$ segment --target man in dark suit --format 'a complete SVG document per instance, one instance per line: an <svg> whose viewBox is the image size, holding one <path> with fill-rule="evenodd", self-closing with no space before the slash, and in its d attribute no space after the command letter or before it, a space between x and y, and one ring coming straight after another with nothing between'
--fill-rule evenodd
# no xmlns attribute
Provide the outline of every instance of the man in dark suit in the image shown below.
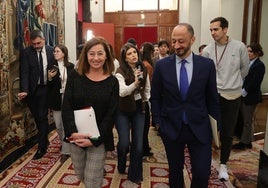
<svg viewBox="0 0 268 188"><path fill-rule="evenodd" d="M212 152L211 146L212 138L212 133L208 114L218 121L220 117L218 95L216 85L216 73L215 66L212 60L192 53L191 47L195 40L194 31L191 25L186 23L181 23L176 26L172 32L172 47L176 53L156 62L152 82L151 98L152 106L152 114L154 118L154 123L159 126L160 135L164 144L168 160L169 168L169 183L171 188L184 188L183 170L184 166L184 152L186 144L190 154L192 169L192 177L191 188L207 188L210 171ZM188 84L188 88L184 87Z"/></svg>
<svg viewBox="0 0 268 188"><path fill-rule="evenodd" d="M244 150L252 147L252 143L251 143L254 139L254 133L253 135L254 130L252 122L253 117L257 104L261 102L262 100L261 84L265 73L265 66L263 62L259 58L263 56L263 51L261 45L257 43L253 43L247 46L250 62L249 67L249 71L243 83L242 90L242 102L240 108L243 120L242 134L241 135L240 142L232 146L233 149Z"/></svg>
<svg viewBox="0 0 268 188"><path fill-rule="evenodd" d="M46 151L49 144L48 137L48 109L47 96L48 92L47 81L47 69L53 65L55 61L53 53L53 48L49 46L45 45L45 39L42 31L37 30L33 30L30 35L31 45L20 52L20 92L18 95L18 99L25 99L28 106L34 118L37 127L38 133L38 150L32 159L38 159L42 158Z"/></svg>

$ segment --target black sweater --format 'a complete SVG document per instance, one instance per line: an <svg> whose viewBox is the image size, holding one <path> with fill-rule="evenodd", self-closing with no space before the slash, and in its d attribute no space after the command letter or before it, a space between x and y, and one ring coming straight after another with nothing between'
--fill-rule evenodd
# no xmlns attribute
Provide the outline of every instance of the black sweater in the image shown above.
<svg viewBox="0 0 268 188"><path fill-rule="evenodd" d="M105 146L109 144L107 139L110 131L112 131L114 125L115 119L115 114L118 106L119 92L119 87L118 80L114 76L110 76L104 80L96 82L89 79L84 75L79 75L74 69L69 75L67 81L64 97L62 109L62 114L64 129L66 137L70 137L72 133L77 132L74 117L74 110L78 110L92 105L96 115L97 124L100 132L100 138L97 140L91 140L94 146L98 146L104 142Z"/></svg>

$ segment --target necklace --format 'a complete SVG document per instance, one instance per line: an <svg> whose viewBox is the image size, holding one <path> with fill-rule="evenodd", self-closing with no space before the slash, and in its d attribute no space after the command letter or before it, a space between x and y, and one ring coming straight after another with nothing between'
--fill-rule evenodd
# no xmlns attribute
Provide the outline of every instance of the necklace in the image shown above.
<svg viewBox="0 0 268 188"><path fill-rule="evenodd" d="M217 45L215 41L215 49L216 63L217 67L218 66L222 59L226 49L229 41L227 37L227 43L226 43L222 53L219 60L218 61L217 50Z"/></svg>

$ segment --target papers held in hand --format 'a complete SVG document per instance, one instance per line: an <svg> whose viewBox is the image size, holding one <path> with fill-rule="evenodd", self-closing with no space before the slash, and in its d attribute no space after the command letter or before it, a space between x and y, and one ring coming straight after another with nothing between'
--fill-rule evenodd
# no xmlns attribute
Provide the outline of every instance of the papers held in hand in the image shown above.
<svg viewBox="0 0 268 188"><path fill-rule="evenodd" d="M91 107L90 107L83 109L79 110L75 110L74 112L75 122L77 129L79 133L88 134L90 135L90 138L98 138L100 135L97 124L94 109Z"/></svg>
<svg viewBox="0 0 268 188"><path fill-rule="evenodd" d="M219 149L220 144L218 132L217 122L210 114L209 116L210 122L212 131L213 139L215 144Z"/></svg>

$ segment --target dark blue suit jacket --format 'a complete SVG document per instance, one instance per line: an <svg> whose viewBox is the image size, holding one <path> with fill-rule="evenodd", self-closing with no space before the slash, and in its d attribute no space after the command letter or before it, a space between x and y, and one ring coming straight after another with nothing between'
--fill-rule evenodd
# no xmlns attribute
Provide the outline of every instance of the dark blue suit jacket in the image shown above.
<svg viewBox="0 0 268 188"><path fill-rule="evenodd" d="M176 74L176 55L174 54L156 62L152 82L151 98L153 119L155 124L159 124L161 136L174 140L178 138L182 125L182 117L183 111L185 111L190 128L201 143L206 143L211 142L212 134L208 114L212 115L217 120L219 120L219 98L216 86L216 74L214 62L210 59L197 55L193 54L193 70L192 79L188 91L186 101L183 101L181 97Z"/></svg>
<svg viewBox="0 0 268 188"><path fill-rule="evenodd" d="M247 93L246 97L242 97L242 101L243 100L245 104L250 105L254 105L261 102L262 100L261 85L265 72L265 66L263 62L258 58L254 62L250 67L247 76L246 76L243 84L243 88L247 91L248 95Z"/></svg>
<svg viewBox="0 0 268 188"><path fill-rule="evenodd" d="M20 53L20 91L23 92L28 92L28 97L33 96L38 85L39 74L38 63L38 56L36 50L31 46L30 46L26 48ZM52 66L56 62L54 58L53 51L53 47L49 46L46 45L45 47L47 58L48 68Z"/></svg>

